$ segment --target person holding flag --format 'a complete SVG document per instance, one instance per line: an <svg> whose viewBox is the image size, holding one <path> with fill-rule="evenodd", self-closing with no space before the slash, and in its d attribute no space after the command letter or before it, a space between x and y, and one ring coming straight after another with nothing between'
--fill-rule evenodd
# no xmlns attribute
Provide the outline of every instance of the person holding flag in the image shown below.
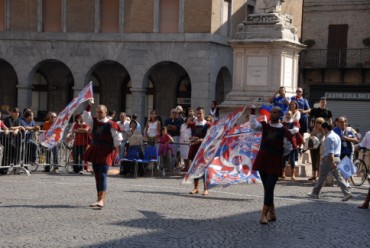
<svg viewBox="0 0 370 248"><path fill-rule="evenodd" d="M117 123L107 118L107 107L104 105L98 105L96 109L96 117L91 117L91 109L93 104L93 100L89 100L86 110L83 112L82 117L84 121L92 130L92 142L90 146L86 151L84 155L84 160L92 163L94 172L97 192L97 201L91 204L90 207L97 207L101 208L104 207L107 187L107 174L110 166L112 166L115 156L117 153L117 148L120 144L123 138L122 137L121 131Z"/></svg>
<svg viewBox="0 0 370 248"><path fill-rule="evenodd" d="M207 133L207 129L211 126L209 122L207 122L204 118L204 108L199 106L196 110L196 115L195 122L188 125L191 129L192 137L190 138L191 144L189 151L188 158L189 160L193 161ZM189 193L191 194L195 194L199 193L199 179L201 178L195 178L194 181L194 189ZM203 195L208 195L208 191L207 188L205 175L203 175L204 189Z"/></svg>
<svg viewBox="0 0 370 248"><path fill-rule="evenodd" d="M250 123L251 129L255 131L262 131L261 145L252 167L253 170L258 170L264 187L264 203L261 215L260 224L266 224L270 221L276 221L276 218L274 206L274 190L278 177L282 175L281 165L284 153L289 154L284 150L292 150L285 147L289 147L289 143L291 143L292 135L287 128L284 127L280 121L280 116L282 115L282 111L280 107L274 107L271 111L270 116L270 120L268 123L264 121L260 122L259 123L255 115L255 106L251 107ZM268 213L269 215L269 219L267 219Z"/></svg>

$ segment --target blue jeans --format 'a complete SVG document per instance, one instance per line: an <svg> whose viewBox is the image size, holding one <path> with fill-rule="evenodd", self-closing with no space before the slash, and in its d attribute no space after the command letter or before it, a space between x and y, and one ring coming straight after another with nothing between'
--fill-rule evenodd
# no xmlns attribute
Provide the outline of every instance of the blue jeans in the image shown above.
<svg viewBox="0 0 370 248"><path fill-rule="evenodd" d="M106 191L107 187L107 174L109 169L109 165L103 164L93 164L93 167L95 179L97 192Z"/></svg>

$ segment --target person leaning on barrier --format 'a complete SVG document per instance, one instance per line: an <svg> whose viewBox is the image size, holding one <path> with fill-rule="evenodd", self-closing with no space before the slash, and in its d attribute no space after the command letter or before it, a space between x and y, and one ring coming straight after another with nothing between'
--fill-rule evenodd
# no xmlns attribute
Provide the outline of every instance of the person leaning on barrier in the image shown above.
<svg viewBox="0 0 370 248"><path fill-rule="evenodd" d="M10 115L4 119L4 124L11 130L12 130L14 135L17 135L19 131L25 131L25 127L21 126L19 118L20 112L21 111L17 108L13 108L11 111Z"/></svg>
<svg viewBox="0 0 370 248"><path fill-rule="evenodd" d="M9 130L7 126L1 120L1 110L0 112L0 128L1 132L0 135L1 139L0 140L0 146L2 155L4 154L4 152L3 147L6 146L5 149L5 150L10 149L10 148L6 141L4 141L9 139L7 138L2 135L8 136L9 132ZM0 168L0 174L6 174L8 170L8 168ZM0 166L2 163L2 161L0 161ZM3 156L1 156L0 157L1 160Z"/></svg>
<svg viewBox="0 0 370 248"><path fill-rule="evenodd" d="M24 127L20 125L19 117L20 113L20 111L18 108L14 108L10 111L10 115L5 118L4 120L4 124L8 127L12 134L10 138L9 151L8 156L9 154L9 163L15 165L19 164L20 162L20 152L21 136L22 138L20 131L25 131Z"/></svg>
<svg viewBox="0 0 370 248"><path fill-rule="evenodd" d="M89 131L90 129L88 125L84 122L83 122L81 114L76 114L74 118L75 122L72 127L72 133L75 134L72 151L74 164L73 165L73 172L75 173L79 173L83 171L83 155L90 141L89 135ZM90 171L87 165L86 167L86 171L90 173Z"/></svg>
<svg viewBox="0 0 370 248"><path fill-rule="evenodd" d="M26 110L23 115L23 117L19 117L21 126L23 126L26 132L25 137L26 142L27 146L26 163L36 163L37 153L37 142L38 140L37 133L40 129L40 126L36 125L36 124L34 120L34 114L31 110Z"/></svg>
<svg viewBox="0 0 370 248"><path fill-rule="evenodd" d="M0 127L3 132L4 130L5 135L8 135L9 133L9 129L4 123L1 119L2 114L0 110Z"/></svg>
<svg viewBox="0 0 370 248"><path fill-rule="evenodd" d="M45 165L44 170L44 172L50 172L51 166L51 162L54 166L53 167L53 172L58 172L58 166L57 168L58 162L59 145L55 145L54 147L49 150L46 150L46 161L47 165ZM42 126L42 130L47 131L49 130L56 120L57 116L57 113L55 112L49 112L48 115L48 120L45 121ZM51 153L53 156L53 161L51 161Z"/></svg>

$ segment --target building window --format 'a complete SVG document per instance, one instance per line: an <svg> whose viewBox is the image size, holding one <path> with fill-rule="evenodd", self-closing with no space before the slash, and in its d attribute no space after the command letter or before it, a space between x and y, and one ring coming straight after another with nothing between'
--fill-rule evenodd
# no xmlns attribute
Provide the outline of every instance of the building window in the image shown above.
<svg viewBox="0 0 370 248"><path fill-rule="evenodd" d="M255 7L251 5L247 5L247 16L248 16L254 13L255 9Z"/></svg>
<svg viewBox="0 0 370 248"><path fill-rule="evenodd" d="M35 118L38 120L43 118L48 110L48 105L47 107L48 99L48 84L44 76L40 73L36 72L34 76L32 86L33 86L32 93L32 107L31 107L35 114Z"/></svg>
<svg viewBox="0 0 370 248"><path fill-rule="evenodd" d="M119 31L119 0L102 0L101 3L101 32L106 33L118 33Z"/></svg>
<svg viewBox="0 0 370 248"><path fill-rule="evenodd" d="M221 25L220 34L224 36L229 36L229 27L230 23L229 22L231 14L231 0L224 0L223 3L222 8Z"/></svg>
<svg viewBox="0 0 370 248"><path fill-rule="evenodd" d="M6 29L6 0L0 0L0 31L5 31Z"/></svg>
<svg viewBox="0 0 370 248"><path fill-rule="evenodd" d="M160 25L159 32L164 33L177 33L179 30L179 0L160 0Z"/></svg>
<svg viewBox="0 0 370 248"><path fill-rule="evenodd" d="M43 3L43 26L44 24L43 31L46 32L61 32L61 28L62 2L61 0L44 0Z"/></svg>

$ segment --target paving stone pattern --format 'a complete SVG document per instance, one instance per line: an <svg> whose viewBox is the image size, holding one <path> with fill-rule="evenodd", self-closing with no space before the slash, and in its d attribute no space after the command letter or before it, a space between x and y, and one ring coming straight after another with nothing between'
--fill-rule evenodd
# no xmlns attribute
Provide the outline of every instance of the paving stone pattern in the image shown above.
<svg viewBox="0 0 370 248"><path fill-rule="evenodd" d="M260 210L263 204L262 193L262 185L238 185L225 188L212 188L208 196L189 195L190 185L180 185L181 176L149 177L135 179L116 176L109 176L107 204L103 210L92 210L87 206L97 198L92 175L48 174L39 172L28 177L24 175L8 175L0 177L0 247L193 247L246 247L250 246L261 247L369 247L369 230L370 210L357 209L357 205L363 201L369 185L351 189L355 197L345 203L340 200L343 196L339 187L324 187L321 198L317 200L307 198L305 194L311 191L313 183L303 180L295 182L279 181L276 190L277 222L266 225L259 225Z"/></svg>

